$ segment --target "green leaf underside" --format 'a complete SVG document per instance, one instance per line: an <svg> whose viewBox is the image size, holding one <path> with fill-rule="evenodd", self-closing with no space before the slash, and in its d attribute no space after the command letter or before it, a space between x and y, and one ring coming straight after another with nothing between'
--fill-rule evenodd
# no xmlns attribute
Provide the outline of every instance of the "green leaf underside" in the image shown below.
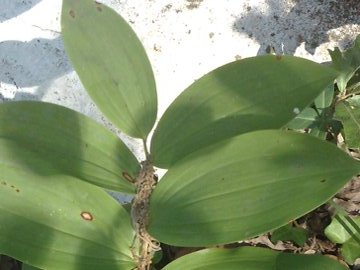
<svg viewBox="0 0 360 270"><path fill-rule="evenodd" d="M174 101L161 118L153 137L151 146L151 150L156 166L166 168L190 153L219 141L239 134L261 129L269 129L280 128L296 116L296 112L302 110L312 102L335 78L337 74L334 70L316 63L303 59L291 56L281 56L267 55L245 59L228 64L218 68L199 79L189 87Z"/></svg>
<svg viewBox="0 0 360 270"><path fill-rule="evenodd" d="M283 253L264 248L250 247L244 247L236 249L206 249L182 257L174 261L165 267L163 270L177 270L181 269L192 270L237 270L241 269L248 270L324 270L345 270L346 268L338 262L324 256L318 255L310 255Z"/></svg>
<svg viewBox="0 0 360 270"><path fill-rule="evenodd" d="M269 130L249 133L234 137L198 151L188 156L171 167L158 184L151 197L150 206L150 222L148 230L151 235L160 241L171 245L182 246L207 246L216 244L229 243L252 237L279 227L317 207L328 200L354 175L360 171L360 164L330 143L325 142L311 136L287 131Z"/></svg>
<svg viewBox="0 0 360 270"><path fill-rule="evenodd" d="M88 93L105 116L121 130L132 137L145 138L155 123L157 111L157 102L155 82L151 66L144 49L136 35L126 21L110 8L95 1L89 0L64 0L61 19L62 25L62 31L66 52Z"/></svg>
<svg viewBox="0 0 360 270"><path fill-rule="evenodd" d="M48 175L40 175L24 168L24 167L7 162L6 158L0 155L0 252L39 268L50 270L64 269L69 270L96 270L100 269L131 270L134 265L130 248L134 234L129 215L121 206L102 189L68 176L51 175L52 169L47 169ZM39 162L34 155L28 154L27 158L32 158L34 163Z"/></svg>
<svg viewBox="0 0 360 270"><path fill-rule="evenodd" d="M345 137L345 142L349 148L355 148L360 149L360 95L348 99L342 102L337 105L335 115L342 123L344 129Z"/></svg>
<svg viewBox="0 0 360 270"><path fill-rule="evenodd" d="M57 105L40 102L12 102L0 104L0 153L6 161L43 176L43 172L49 165L55 174L69 175L102 187L127 193L133 193L135 189L133 185L122 176L124 171L134 178L139 170L140 166L136 158L118 137L91 119L79 113ZM38 161L36 164L27 157L27 152L36 156Z"/></svg>

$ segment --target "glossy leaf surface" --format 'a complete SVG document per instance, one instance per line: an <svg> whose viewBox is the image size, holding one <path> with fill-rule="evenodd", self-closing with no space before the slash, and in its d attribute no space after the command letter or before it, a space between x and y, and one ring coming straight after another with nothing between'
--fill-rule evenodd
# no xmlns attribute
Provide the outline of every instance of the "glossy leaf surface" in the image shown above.
<svg viewBox="0 0 360 270"><path fill-rule="evenodd" d="M165 267L163 270L177 270L181 269L192 270L220 270L224 269L229 270L237 270L241 269L252 270L317 270L323 269L330 270L346 270L346 268L338 262L324 256L316 255L300 255L288 253L283 253L264 248L250 247L244 247L236 249L206 249L182 257L174 261Z"/></svg>
<svg viewBox="0 0 360 270"><path fill-rule="evenodd" d="M89 94L104 115L121 130L131 136L141 138L145 138L154 125L157 112L157 103L155 82L151 66L142 45L134 32L124 19L119 16L116 12L104 5L92 0L63 0L62 17L62 33L66 51L76 71Z"/></svg>
<svg viewBox="0 0 360 270"><path fill-rule="evenodd" d="M11 102L0 104L0 155L6 156L11 162L41 175L41 170L49 166L56 169L56 174L70 175L102 187L128 193L133 193L135 189L133 185L123 177L123 172L127 172L130 176L135 177L139 170L140 166L136 158L118 137L93 120L75 111L57 105L40 102ZM31 151L38 159L38 163L34 164L23 155L23 151Z"/></svg>
<svg viewBox="0 0 360 270"><path fill-rule="evenodd" d="M284 56L266 55L241 60L219 67L196 81L181 94L170 106L162 117L152 139L151 150L156 166L167 168L190 153L219 141L239 134L261 129L272 129L279 128L286 124L308 105L336 78L337 74L334 70L316 63L303 59L291 56Z"/></svg>
<svg viewBox="0 0 360 270"><path fill-rule="evenodd" d="M68 176L61 176L54 174L55 169L51 169L51 165L42 166L42 175L18 164L13 164L12 160L6 156L0 155L0 252L10 256L41 269L54 270L62 269L71 270L96 270L100 269L131 270L134 266L130 248L134 234L129 215L122 207L102 189ZM35 166L46 161L40 160L30 151L23 149L23 155Z"/></svg>
<svg viewBox="0 0 360 270"><path fill-rule="evenodd" d="M276 130L267 130L248 133L234 137L198 151L188 156L171 167L158 184L151 197L149 233L161 242L178 246L206 246L234 242L252 237L277 228L303 215L327 201L354 175L360 171L360 163L354 160L335 146L331 144L308 135L293 132Z"/></svg>

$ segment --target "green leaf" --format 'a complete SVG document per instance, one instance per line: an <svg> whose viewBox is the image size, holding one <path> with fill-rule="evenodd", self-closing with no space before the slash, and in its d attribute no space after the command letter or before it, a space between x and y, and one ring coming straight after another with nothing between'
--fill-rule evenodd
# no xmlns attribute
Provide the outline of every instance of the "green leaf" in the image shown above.
<svg viewBox="0 0 360 270"><path fill-rule="evenodd" d="M341 253L347 263L352 264L354 264L356 260L356 259L360 258L360 246L358 242L355 239L351 238L351 239L344 243L342 247L341 248Z"/></svg>
<svg viewBox="0 0 360 270"><path fill-rule="evenodd" d="M28 265L23 263L22 266L22 268L20 269L25 270L39 270L41 269Z"/></svg>
<svg viewBox="0 0 360 270"><path fill-rule="evenodd" d="M217 270L221 269L232 270L237 270L241 269L248 270L324 270L346 270L346 267L345 267L336 261L321 255L310 255L283 253L264 248L250 247L243 247L236 249L206 249L182 257L174 261L165 267L163 270L177 270L181 269L192 270Z"/></svg>
<svg viewBox="0 0 360 270"><path fill-rule="evenodd" d="M155 123L157 108L156 86L151 66L144 49L135 33L122 17L106 6L92 0L75 1L71 0L63 0L61 21L62 25L62 33L66 51L76 71L89 94L104 115L121 130L131 136L145 139Z"/></svg>
<svg viewBox="0 0 360 270"><path fill-rule="evenodd" d="M336 107L335 115L337 119L341 120L344 128L345 137L345 141L348 147L351 148L360 149L360 95L357 95L339 103Z"/></svg>
<svg viewBox="0 0 360 270"><path fill-rule="evenodd" d="M129 214L112 198L104 190L72 177L53 174L54 170L50 164L43 166L42 175L18 164L14 164L6 155L0 155L0 252L41 269L54 270L62 269L71 270L96 270L100 269L123 270L130 270L135 266L130 248L134 235ZM39 159L31 151L24 149L23 154L34 166L46 161Z"/></svg>
<svg viewBox="0 0 360 270"><path fill-rule="evenodd" d="M313 105L306 108L295 118L288 123L286 127L291 129L298 130L310 129L309 134L324 140L327 136L328 132L332 132L336 134L339 125L338 121L333 120L333 109L331 105L333 101L334 97L334 87L331 83L314 101Z"/></svg>
<svg viewBox="0 0 360 270"><path fill-rule="evenodd" d="M349 240L351 236L340 222L336 219L332 219L331 223L326 227L325 231L324 231L327 238L333 242L342 244ZM346 225L353 233L356 233L356 229L343 217L343 218L340 217L341 219ZM354 222L360 226L360 217L356 217L358 218L353 218Z"/></svg>
<svg viewBox="0 0 360 270"><path fill-rule="evenodd" d="M286 127L291 129L298 130L310 129L310 134L314 136L322 139L326 139L327 132L334 129L332 127L336 124L333 120L333 109L329 106L332 104L334 96L334 89L333 84L330 84L314 101L313 105L304 109L298 116L290 121L286 126Z"/></svg>
<svg viewBox="0 0 360 270"><path fill-rule="evenodd" d="M286 123L286 127L295 130L302 130L307 128L311 128L316 126L315 124L319 116L315 109L310 107L307 107L295 118L291 120L287 125Z"/></svg>
<svg viewBox="0 0 360 270"><path fill-rule="evenodd" d="M308 105L336 78L337 74L334 70L319 64L303 59L291 56L282 56L266 55L241 60L219 67L196 81L175 100L163 115L156 129L152 140L151 151L156 166L166 168L190 153L219 141L239 134L261 129L270 129L279 128L286 124Z"/></svg>
<svg viewBox="0 0 360 270"><path fill-rule="evenodd" d="M308 232L306 229L298 227L294 227L290 224L287 224L275 230L271 235L271 240L274 244L278 241L291 241L298 245L299 246L303 246L306 242L308 238Z"/></svg>
<svg viewBox="0 0 360 270"><path fill-rule="evenodd" d="M336 69L340 71L341 73L336 80L340 92L344 92L349 81L352 78L356 71L360 66L360 35L358 35L354 43L353 47L343 52L342 53L337 46L333 51L328 50L330 55L332 59L332 66Z"/></svg>
<svg viewBox="0 0 360 270"><path fill-rule="evenodd" d="M132 177L136 176L140 168L138 161L130 151L118 137L99 124L87 117L64 107L52 104L40 102L12 102L0 104L0 155L6 156L13 164L17 164L23 168L30 169L35 173L42 174L41 170L49 166L55 169L57 174L63 174L73 176L105 188L116 190L126 193L133 193L136 187L124 178L123 171ZM38 163L34 163L23 155L23 151L31 151L38 157Z"/></svg>
<svg viewBox="0 0 360 270"><path fill-rule="evenodd" d="M332 84L328 85L325 90L321 92L321 94L316 98L314 102L315 106L320 112L331 105L333 101L334 97L334 85Z"/></svg>
<svg viewBox="0 0 360 270"><path fill-rule="evenodd" d="M354 175L360 171L360 164L335 146L331 144L308 135L288 131L272 130L263 130L237 136L198 151L188 156L171 167L158 184L151 197L150 204L150 222L148 230L151 235L163 243L179 246L205 246L233 242L252 237L277 228L301 216L329 200Z"/></svg>

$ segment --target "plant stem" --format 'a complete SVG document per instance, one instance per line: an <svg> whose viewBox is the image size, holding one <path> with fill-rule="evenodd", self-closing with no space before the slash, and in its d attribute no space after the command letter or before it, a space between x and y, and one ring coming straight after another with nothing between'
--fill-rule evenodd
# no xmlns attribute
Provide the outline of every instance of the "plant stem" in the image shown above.
<svg viewBox="0 0 360 270"><path fill-rule="evenodd" d="M337 98L336 103L336 104L344 100L345 100L350 97L360 94L360 90L356 90L358 91L355 91L351 93L345 95Z"/></svg>
<svg viewBox="0 0 360 270"><path fill-rule="evenodd" d="M146 161L150 161L150 155L147 147L146 140L147 142L147 138L146 138L142 140L145 154Z"/></svg>

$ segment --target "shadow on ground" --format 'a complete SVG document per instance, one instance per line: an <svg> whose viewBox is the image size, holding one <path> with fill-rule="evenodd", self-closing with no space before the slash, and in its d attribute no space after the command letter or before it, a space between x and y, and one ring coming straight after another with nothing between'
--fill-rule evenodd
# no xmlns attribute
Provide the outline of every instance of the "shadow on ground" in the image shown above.
<svg viewBox="0 0 360 270"><path fill-rule="evenodd" d="M267 46L272 46L277 53L294 54L297 47L304 42L305 48L309 53L314 54L316 48L323 43L329 41L329 37L340 42L340 46L344 48L348 46L360 31L360 5L358 0L340 0L336 1L326 0L267 0L268 10L263 10L255 6L246 5L247 13L237 18L233 26L233 30L240 33L244 33L256 40L261 46L257 54L265 54ZM328 31L334 29L345 26L345 29L339 29L330 33Z"/></svg>
<svg viewBox="0 0 360 270"><path fill-rule="evenodd" d="M16 96L13 100L36 99L41 98L48 87L46 86L54 80L66 74L72 70L71 66L65 53L62 39L59 37L54 39L49 39L37 38L28 42L16 41L11 40L0 42L0 63L2 67L0 71L0 83L3 83L13 85L18 89L29 87L38 86L37 92L34 97L25 93L21 94L21 91L17 91Z"/></svg>
<svg viewBox="0 0 360 270"><path fill-rule="evenodd" d="M24 12L25 12L30 9L41 1L42 0L29 0L25 1L21 0L1 0L0 9L0 23L10 19L19 15Z"/></svg>

